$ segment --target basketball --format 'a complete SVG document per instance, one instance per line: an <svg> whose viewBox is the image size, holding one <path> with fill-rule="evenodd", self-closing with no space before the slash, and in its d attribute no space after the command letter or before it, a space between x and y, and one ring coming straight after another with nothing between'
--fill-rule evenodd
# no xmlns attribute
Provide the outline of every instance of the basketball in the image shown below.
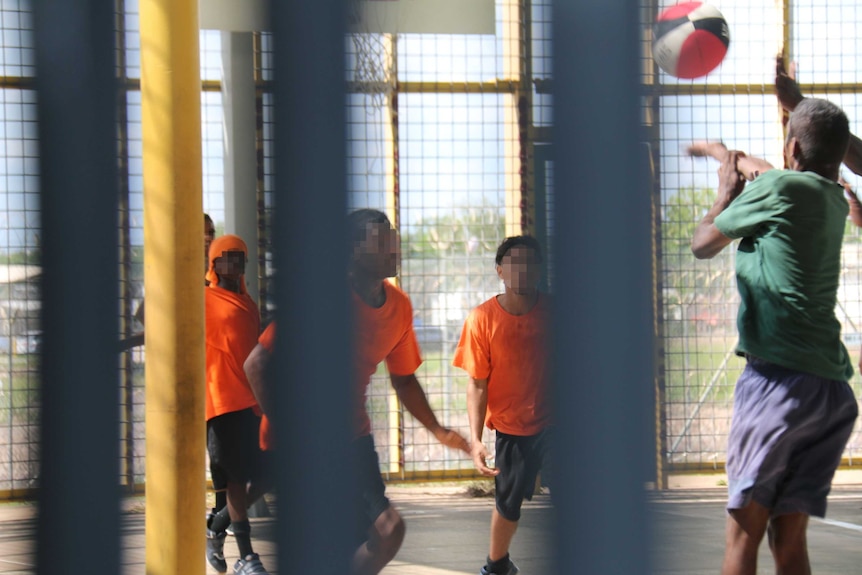
<svg viewBox="0 0 862 575"><path fill-rule="evenodd" d="M653 57L658 66L666 73L681 79L693 79L707 75L721 63L727 52L730 40L728 24L721 13L713 6L702 2L693 1L680 3L670 7L659 14L653 27L654 37L652 49Z"/></svg>

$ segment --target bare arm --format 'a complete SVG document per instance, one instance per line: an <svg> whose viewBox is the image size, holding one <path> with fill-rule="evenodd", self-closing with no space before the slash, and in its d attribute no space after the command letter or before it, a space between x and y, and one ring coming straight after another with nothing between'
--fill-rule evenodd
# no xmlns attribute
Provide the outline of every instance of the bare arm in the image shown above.
<svg viewBox="0 0 862 575"><path fill-rule="evenodd" d="M692 240L691 249L697 259L709 259L721 252L732 240L723 234L714 224L715 218L742 192L745 182L740 173L737 164L740 152L731 151L727 153L719 169L719 185L715 202L696 228Z"/></svg>
<svg viewBox="0 0 862 575"><path fill-rule="evenodd" d="M848 182L842 178L839 178L839 183L844 187L845 195L849 205L849 216L853 224L858 227L862 227L862 204Z"/></svg>
<svg viewBox="0 0 862 575"><path fill-rule="evenodd" d="M804 98L796 80L796 62L791 62L789 68L785 68L782 56L780 54L776 61L775 91L780 104L785 111L792 112ZM851 133L850 144L843 160L845 165L857 175L862 175L862 140Z"/></svg>
<svg viewBox="0 0 862 575"><path fill-rule="evenodd" d="M737 162L737 168L739 172L746 180L751 181L755 179L758 175L774 168L772 164L763 159L752 156L744 155L740 151ZM698 157L711 157L722 162L728 151L727 147L722 142L706 141L695 141L688 146L686 150L689 156Z"/></svg>
<svg viewBox="0 0 862 575"><path fill-rule="evenodd" d="M498 474L499 470L488 467L487 461L488 453L482 441L485 417L487 406L487 379L478 380L471 378L467 388L467 405L470 428L470 442L471 454L475 467L482 475L493 476Z"/></svg>
<svg viewBox="0 0 862 575"><path fill-rule="evenodd" d="M470 454L469 446L466 439L455 431L444 427L440 425L427 400L425 394L414 373L406 376L390 374L391 383L399 399L410 414L432 433L439 442L453 449L459 449Z"/></svg>
<svg viewBox="0 0 862 575"><path fill-rule="evenodd" d="M857 175L862 175L862 140L852 134L850 136L850 144L844 158L844 164Z"/></svg>
<svg viewBox="0 0 862 575"><path fill-rule="evenodd" d="M245 361L243 367L245 373L258 404L267 416L272 416L273 412L274 402L272 401L270 385L268 383L267 373L271 355L264 346L258 343L253 349Z"/></svg>
<svg viewBox="0 0 862 575"><path fill-rule="evenodd" d="M792 112L796 107L804 98L796 81L796 62L791 62L789 68L785 68L783 54L778 54L776 60L776 64L775 87L776 95L782 108L788 112Z"/></svg>

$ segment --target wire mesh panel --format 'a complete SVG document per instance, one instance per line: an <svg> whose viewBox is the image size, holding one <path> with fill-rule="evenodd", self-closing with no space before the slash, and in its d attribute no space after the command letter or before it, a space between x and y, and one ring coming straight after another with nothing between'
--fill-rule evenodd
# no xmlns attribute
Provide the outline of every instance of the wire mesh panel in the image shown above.
<svg viewBox="0 0 862 575"><path fill-rule="evenodd" d="M467 433L466 375L451 366L452 354L468 311L501 290L493 265L494 250L506 235L533 232L549 247L553 226L553 167L549 150L552 119L551 1L497 0L495 34L386 34L356 31L344 38L347 67L347 181L350 206L379 208L391 215L402 236L401 286L412 297L415 329L425 358L418 375L441 422ZM683 148L694 139L719 140L781 166L782 118L772 88L775 55L784 47L798 64L803 92L834 101L846 109L855 133L861 132L858 34L862 11L853 0L837 0L828 6L808 0L788 4L724 0L715 3L730 24L732 46L721 67L705 78L683 81L657 71L648 55L644 55L645 87L644 121L654 161L657 204L656 261L662 355L660 456L670 470L722 467L735 381L744 363L735 356L737 297L733 248L710 261L696 261L688 248L694 226L713 201L717 181L715 160L689 158ZM0 495L32 487L38 483L39 217L38 168L31 19L27 0L0 1L0 237ZM119 219L124 337L144 328L135 313L143 299L143 189L141 151L140 43L137 0L120 1L118 72L125 87L118 141L126 194ZM383 469L391 478L472 475L472 462L440 446L395 402L384 367L373 377L368 404ZM224 110L220 89L222 49L220 32L201 32L204 207L222 234L224 226ZM269 214L274 203L272 36L260 33L257 46L258 198L263 276L272 277ZM144 481L143 348L137 346L123 355L122 437L123 481L132 486ZM862 345L862 230L847 223L837 315L854 359ZM645 43L653 17L672 2L643 2ZM855 465L862 438L857 428L846 451L847 461ZM271 311L271 286L261 294L261 312ZM862 179L845 169L844 176L857 191ZM857 374L851 382L858 396L862 380Z"/></svg>
<svg viewBox="0 0 862 575"><path fill-rule="evenodd" d="M0 36L2 43L0 54L0 144L3 150L0 165L0 495L13 496L15 490L33 489L38 483L38 456L40 387L39 383L40 319L40 227L36 101L35 91L23 87L31 85L35 73L32 34L31 3L25 1L17 2L0 2Z"/></svg>
<svg viewBox="0 0 862 575"><path fill-rule="evenodd" d="M787 41L791 58L803 62L800 70L812 70L811 75L799 77L806 94L829 99L844 107L855 126L856 86L858 48L833 40L830 26L838 26L837 36L848 38L859 18L855 4L841 3L827 10L813 2L794 2L789 6L790 20L786 23L782 3L754 3L730 0L715 3L730 25L731 47L721 66L704 78L683 81L662 72L645 75L648 97L644 115L657 155L657 190L660 208L656 258L659 264L660 333L663 345L659 387L663 401L660 411L661 455L666 471L723 468L735 382L745 365L734 353L737 337L736 316L739 300L736 288L734 245L711 260L696 261L689 248L695 225L712 205L718 180L716 160L688 157L685 147L695 140L723 141L729 146L766 159L779 168L783 166L782 147L784 138L781 111L774 93L775 59ZM850 353L858 359L860 298L856 250L860 234L849 222L846 229L841 286L836 311ZM851 465L860 442L858 426L845 453ZM659 2L648 9L650 19L673 2ZM851 383L859 396L859 375ZM825 83L818 91L813 90L812 82ZM652 61L646 61L646 69L655 70ZM858 179L847 174L848 180L858 185Z"/></svg>
<svg viewBox="0 0 862 575"><path fill-rule="evenodd" d="M517 100L514 87L520 76L518 39L523 37L523 22L518 2L497 2L497 35L415 34L386 35L361 33L347 42L348 76L352 92L348 97L348 178L350 207L374 207L390 214L400 230L402 241L401 286L412 299L415 329L425 362L416 373L441 423L467 434L466 374L450 365L465 317L471 309L502 290L493 267L496 248L509 231L522 229ZM464 456L441 447L413 418L405 417L394 398L383 367L371 380L368 406L383 471L391 477L473 476L472 463Z"/></svg>
<svg viewBox="0 0 862 575"><path fill-rule="evenodd" d="M121 51L125 60L122 69L126 91L123 98L126 107L120 117L125 119L125 125L120 127L121 163L126 165L126 181L120 188L126 190L127 196L120 218L121 232L128 236L129 256L121 261L121 276L128 284L123 293L130 301L123 311L131 314L122 319L126 328L123 337L142 332L145 327L143 276L143 180L140 74L140 32L137 0L125 0L121 7L124 13ZM222 47L220 31L201 30L200 37L202 90L201 97L201 124L204 211L214 219L218 236L223 233L225 216L224 191L224 118L222 96L220 92ZM123 461L121 481L132 490L145 482L145 434L144 383L145 351L142 342L121 354L121 457ZM201 254L202 288L204 254Z"/></svg>
<svg viewBox="0 0 862 575"><path fill-rule="evenodd" d="M402 120L401 156L402 174L401 207L403 244L402 285L414 302L414 327L423 349L425 361L419 372L431 404L442 416L442 423L459 429L466 434L469 430L466 408L466 374L450 365L464 320L471 309L502 290L494 268L495 249L505 236L504 133L505 99L511 107L511 96L491 94L407 94L401 101L400 116ZM405 426L405 471L446 468L463 465L463 458L447 459L455 455L438 447L420 426L409 421Z"/></svg>

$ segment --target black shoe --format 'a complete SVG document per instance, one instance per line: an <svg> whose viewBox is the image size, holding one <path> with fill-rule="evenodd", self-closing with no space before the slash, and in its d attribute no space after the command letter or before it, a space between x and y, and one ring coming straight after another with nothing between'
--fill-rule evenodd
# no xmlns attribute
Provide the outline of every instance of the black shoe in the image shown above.
<svg viewBox="0 0 862 575"><path fill-rule="evenodd" d="M268 575L257 553L253 553L248 555L244 558L237 561L233 569L235 575Z"/></svg>
<svg viewBox="0 0 862 575"><path fill-rule="evenodd" d="M206 559L213 568L220 573L227 573L227 564L224 557L224 545L226 537L226 532L217 533L211 530L207 529L206 534Z"/></svg>
<svg viewBox="0 0 862 575"><path fill-rule="evenodd" d="M515 562L510 561L509 566L505 571L501 572L492 572L487 570L487 565L482 567L480 571L479 575L517 575L519 572L519 568L513 563Z"/></svg>

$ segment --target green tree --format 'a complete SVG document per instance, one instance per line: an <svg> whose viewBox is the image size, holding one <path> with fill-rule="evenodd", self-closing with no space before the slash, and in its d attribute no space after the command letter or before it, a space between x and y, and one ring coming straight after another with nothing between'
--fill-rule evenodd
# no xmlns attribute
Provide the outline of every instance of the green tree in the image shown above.
<svg viewBox="0 0 862 575"><path fill-rule="evenodd" d="M685 187L669 197L662 210L661 231L662 245L661 256L664 288L663 294L666 310L670 316L684 322L690 321L690 308L699 300L706 302L730 301L735 291L732 257L733 250L726 249L710 260L704 261L696 259L691 252L690 245L696 226L712 205L715 192L708 188Z"/></svg>
<svg viewBox="0 0 862 575"><path fill-rule="evenodd" d="M487 205L476 207L456 208L452 214L421 220L418 224L411 226L403 238L404 258L430 259L448 256L493 253L499 243L504 238L505 222L504 214L501 209Z"/></svg>

